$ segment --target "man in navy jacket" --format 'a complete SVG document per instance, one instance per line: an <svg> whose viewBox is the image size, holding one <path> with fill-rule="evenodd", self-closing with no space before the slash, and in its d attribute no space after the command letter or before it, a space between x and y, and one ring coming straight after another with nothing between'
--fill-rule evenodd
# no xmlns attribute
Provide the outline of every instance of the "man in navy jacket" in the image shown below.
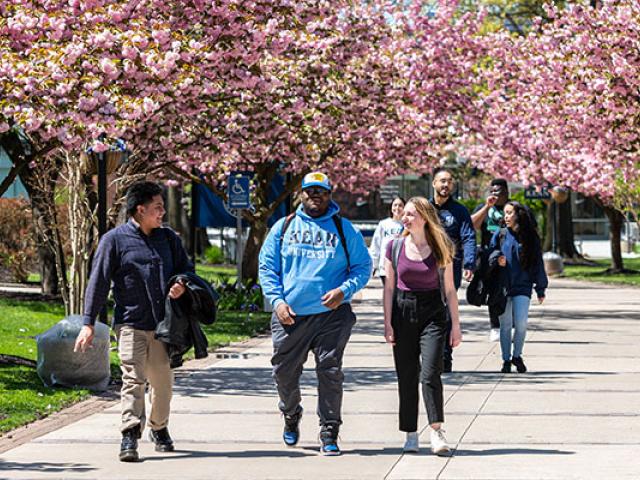
<svg viewBox="0 0 640 480"><path fill-rule="evenodd" d="M132 185L126 194L128 222L109 231L101 238L95 255L85 296L84 325L76 340L75 351L84 351L92 345L96 317L106 303L109 290L113 290L114 306L114 328L117 333L122 376L121 402L122 410L120 430L122 437L119 459L124 462L138 462L138 442L146 423L150 428L150 438L155 444L156 451L164 452L173 451L174 447L168 429L173 377L165 345L155 338L156 325L165 317L165 295L176 300L184 294L185 288L182 283L168 284L173 275L194 271L193 267L176 233L162 224L165 213L162 187L152 182L139 182ZM145 409L145 387L148 380L151 408L148 416Z"/></svg>
<svg viewBox="0 0 640 480"><path fill-rule="evenodd" d="M475 267L476 251L476 238L470 215L466 207L451 198L455 183L452 173L446 167L440 167L433 172L433 183L434 195L431 201L438 213L441 223L455 247L455 254L453 266L455 288L460 288L462 277L469 282L472 278ZM443 372L452 372L452 349L449 341L450 327L449 323L445 345Z"/></svg>

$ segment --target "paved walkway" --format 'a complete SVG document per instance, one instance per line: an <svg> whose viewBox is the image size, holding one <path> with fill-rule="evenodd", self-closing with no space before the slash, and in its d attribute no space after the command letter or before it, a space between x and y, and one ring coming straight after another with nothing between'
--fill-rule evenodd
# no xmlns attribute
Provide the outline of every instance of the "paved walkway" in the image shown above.
<svg viewBox="0 0 640 480"><path fill-rule="evenodd" d="M269 369L270 345L268 337L241 353L234 353L207 369L181 369L175 390L171 428L178 450L171 454L155 453L147 440L141 442L142 463L124 465L117 460L119 411L116 405L0 455L0 478L182 479L483 479L640 479L640 290L606 287L555 280L548 294L547 304L533 307L524 358L532 373L504 375L496 372L500 368L499 345L487 342L487 321L483 310L463 305L464 343L456 352L453 374L445 375L447 436L457 449L451 458L438 458L428 452L428 431L424 430L426 415L421 417L423 447L419 454L403 455L400 449L404 437L397 429L397 405L396 382L390 350L382 341L380 288L366 288L363 301L356 305L359 320L345 358L346 386L341 444L344 454L340 457L323 457L318 454L315 383L311 361L303 376L305 413L300 447L287 450L280 442L282 420L276 411L276 396Z"/></svg>

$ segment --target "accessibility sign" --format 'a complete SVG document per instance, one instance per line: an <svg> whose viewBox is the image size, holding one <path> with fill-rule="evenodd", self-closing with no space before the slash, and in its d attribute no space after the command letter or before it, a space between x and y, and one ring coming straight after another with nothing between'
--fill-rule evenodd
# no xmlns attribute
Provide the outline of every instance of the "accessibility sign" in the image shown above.
<svg viewBox="0 0 640 480"><path fill-rule="evenodd" d="M231 209L245 209L250 208L250 202L249 189L250 177L242 174L234 174L229 176L227 192L228 202L228 207Z"/></svg>

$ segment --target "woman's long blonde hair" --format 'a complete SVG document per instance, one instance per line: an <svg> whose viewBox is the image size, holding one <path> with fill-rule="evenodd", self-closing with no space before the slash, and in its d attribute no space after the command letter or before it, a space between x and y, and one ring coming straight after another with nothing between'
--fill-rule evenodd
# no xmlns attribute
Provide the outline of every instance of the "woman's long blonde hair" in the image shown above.
<svg viewBox="0 0 640 480"><path fill-rule="evenodd" d="M452 262L454 253L454 246L452 242L443 227L442 227L434 206L424 197L417 196L409 199L406 203L412 203L415 207L417 212L425 222L425 227L424 227L426 239L435 256L438 267L444 267ZM403 236L407 236L410 234L408 230L404 230Z"/></svg>

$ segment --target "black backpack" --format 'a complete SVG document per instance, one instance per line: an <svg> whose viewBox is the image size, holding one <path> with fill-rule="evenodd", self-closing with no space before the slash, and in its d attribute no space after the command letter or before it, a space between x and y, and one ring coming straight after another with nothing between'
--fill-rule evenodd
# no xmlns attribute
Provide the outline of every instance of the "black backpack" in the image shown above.
<svg viewBox="0 0 640 480"><path fill-rule="evenodd" d="M489 266L489 259L495 250L489 248L485 248L480 250L477 256L477 266L476 271L472 280L468 286L466 292L466 300L471 305L478 306L489 305L491 302L489 297L493 292L495 284L498 280L495 275L491 274ZM500 228L498 249L500 249L506 234L506 228Z"/></svg>

